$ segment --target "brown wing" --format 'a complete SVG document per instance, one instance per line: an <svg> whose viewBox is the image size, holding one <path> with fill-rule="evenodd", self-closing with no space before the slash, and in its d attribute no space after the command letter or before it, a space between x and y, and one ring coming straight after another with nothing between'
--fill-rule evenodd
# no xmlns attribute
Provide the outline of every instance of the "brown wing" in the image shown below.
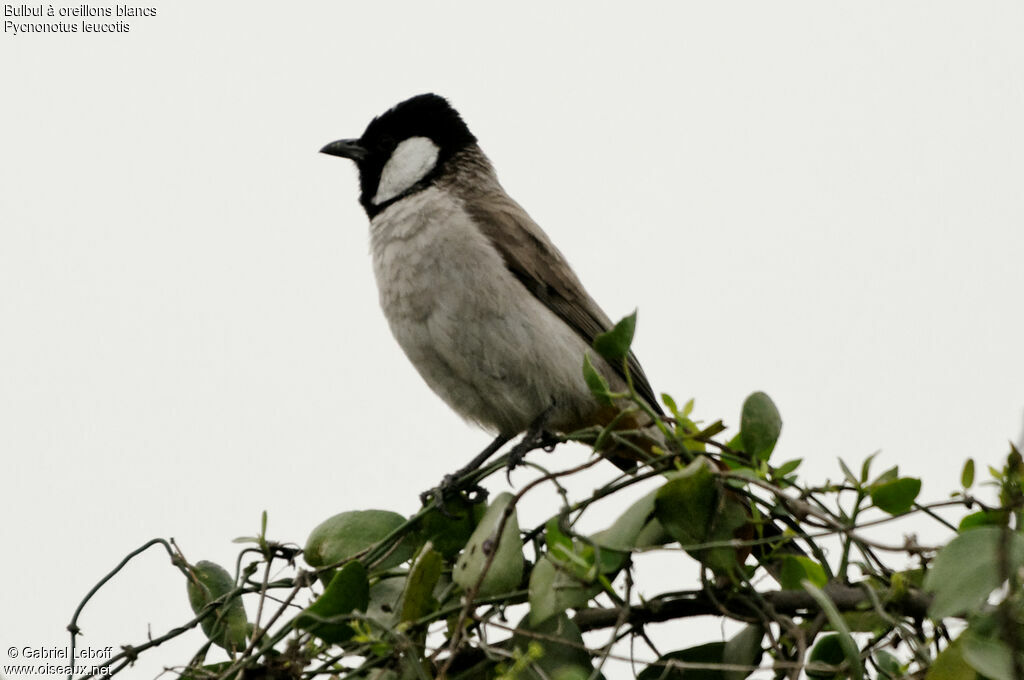
<svg viewBox="0 0 1024 680"><path fill-rule="evenodd" d="M570 326L590 347L597 335L612 329L613 323L588 294L563 257L540 228L519 205L502 191L489 193L466 202L465 206L503 257L506 265L526 289ZM659 415L663 414L647 378L634 354L630 352L627 363L634 387L638 393ZM620 365L613 365L613 369L625 380L625 372Z"/></svg>

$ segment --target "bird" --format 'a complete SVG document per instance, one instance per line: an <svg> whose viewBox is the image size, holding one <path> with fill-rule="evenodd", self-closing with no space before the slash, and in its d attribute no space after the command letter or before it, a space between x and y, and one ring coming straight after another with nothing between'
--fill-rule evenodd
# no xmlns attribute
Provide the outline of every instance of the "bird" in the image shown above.
<svg viewBox="0 0 1024 680"><path fill-rule="evenodd" d="M369 220L370 247L381 307L396 341L430 388L456 413L496 435L490 445L450 479L477 467L519 434L525 435L509 456L510 467L546 437L615 422L616 427L640 433L641 446L617 445L599 452L622 470L630 470L662 441L650 414L664 415L639 361L631 351L624 364L608 361L591 351L594 339L615 325L584 287L566 259L544 231L503 188L493 166L459 112L443 97L429 92L404 100L371 120L359 138L340 139L322 146L321 153L352 160L358 170L359 200ZM588 352L593 366L616 392L627 391L629 383L648 409L638 409L628 400L600 403L588 386L581 367Z"/></svg>

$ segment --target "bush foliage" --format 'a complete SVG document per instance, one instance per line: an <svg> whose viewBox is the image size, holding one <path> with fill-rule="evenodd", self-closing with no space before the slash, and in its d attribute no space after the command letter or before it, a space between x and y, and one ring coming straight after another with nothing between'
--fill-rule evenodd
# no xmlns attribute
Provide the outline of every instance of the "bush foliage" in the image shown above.
<svg viewBox="0 0 1024 680"><path fill-rule="evenodd" d="M666 445L638 472L617 474L584 498L572 498L562 483L600 460L553 472L530 463L536 475L515 494L504 493L485 502L477 484L505 468L502 458L456 481L465 491L432 498L411 518L381 509L348 510L326 520L312 531L303 548L268 538L265 515L260 534L246 539L232 570L206 561L190 563L173 542L156 539L132 553L86 597L70 624L72 643L80 632L78 619L88 599L132 557L151 546L163 546L183 576L194 617L173 630L130 647L111 660L110 671L120 672L147 650L197 627L207 641L175 670L184 678L355 678L401 680L436 678L546 678L569 680L604 677L610 660L627 657L638 679L740 680L746 677L880 678L925 677L933 680L1024 679L1024 535L1022 529L1024 462L1012 444L1005 466L987 470L995 501L985 502L974 495L976 467L966 460L959 489L931 501L921 501L921 482L893 468L876 472L872 455L855 468L839 460L838 480L813 484L799 477L800 460L781 460L776 445L783 421L769 396L755 392L742 405L739 430L731 436L720 421L702 425L692 420L693 401L681 407L664 394L670 417L656 420ZM648 634L652 627L700 615L732 620L730 636L681 649L660 649ZM656 552L686 553L697 562L694 582L667 592L637 579L636 562ZM581 520L598 501L617 498L635 484L656 485L601 531L584 533ZM912 537L879 539L877 528L908 517L940 526L948 535L945 545L921 545ZM542 486L555 487L562 502L541 525L520 527L517 510ZM628 320L594 346L606 357L624 361L636 320ZM587 360L583 372L598 399L628 399L654 417L653 411L634 395L613 393ZM610 426L564 437L600 448L611 438L626 446L630 439ZM214 646L227 653L225 662L208 660Z"/></svg>

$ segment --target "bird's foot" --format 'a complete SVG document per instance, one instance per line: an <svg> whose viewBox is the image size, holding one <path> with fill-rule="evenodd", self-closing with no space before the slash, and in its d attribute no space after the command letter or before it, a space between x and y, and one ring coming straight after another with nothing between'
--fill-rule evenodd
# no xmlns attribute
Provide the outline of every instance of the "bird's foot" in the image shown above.
<svg viewBox="0 0 1024 680"><path fill-rule="evenodd" d="M534 448L533 442L529 442L525 439L508 451L506 465L506 473L509 473L523 462L527 453Z"/></svg>
<svg viewBox="0 0 1024 680"><path fill-rule="evenodd" d="M488 495L488 490L476 483L460 485L457 475L448 474L444 477L439 485L420 494L421 503L425 507L432 505L438 509L441 514L449 518L453 518L452 514L448 511L447 502L458 496L468 504L478 504L484 502Z"/></svg>
<svg viewBox="0 0 1024 680"><path fill-rule="evenodd" d="M556 435L544 430L531 431L527 432L521 440L507 453L506 470L506 479L510 482L510 472L522 463L527 453L537 448L541 448L550 453L560 440Z"/></svg>
<svg viewBox="0 0 1024 680"><path fill-rule="evenodd" d="M553 433L547 431L543 431L538 442L538 446L546 452L549 453L553 452L555 448L558 444L562 443L562 439Z"/></svg>
<svg viewBox="0 0 1024 680"><path fill-rule="evenodd" d="M446 498L451 499L456 494L461 492L465 494L464 500L472 505L483 502L488 494L487 490L475 482L459 482L473 473L482 465L512 437L508 435L498 435L486 448L464 467L454 473L446 475L438 486L430 489L420 494L421 502L425 507L433 503L445 516L452 517L445 507Z"/></svg>

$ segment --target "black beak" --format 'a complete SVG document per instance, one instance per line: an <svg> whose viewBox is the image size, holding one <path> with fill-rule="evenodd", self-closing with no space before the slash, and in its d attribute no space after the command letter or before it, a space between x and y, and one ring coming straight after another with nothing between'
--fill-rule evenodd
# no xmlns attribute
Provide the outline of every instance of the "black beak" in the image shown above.
<svg viewBox="0 0 1024 680"><path fill-rule="evenodd" d="M366 158L368 153L366 149L359 144L359 140L355 139L342 139L330 143L321 148L320 152L326 154L351 159L357 163Z"/></svg>

